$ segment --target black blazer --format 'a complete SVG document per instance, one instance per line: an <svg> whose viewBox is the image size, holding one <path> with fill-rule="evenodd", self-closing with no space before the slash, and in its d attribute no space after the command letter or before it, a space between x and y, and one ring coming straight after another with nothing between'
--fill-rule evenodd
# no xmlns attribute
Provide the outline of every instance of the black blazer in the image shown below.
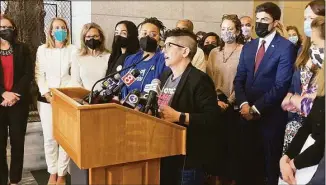
<svg viewBox="0 0 326 185"><path fill-rule="evenodd" d="M324 155L325 143L325 96L321 97L317 97L314 101L313 106L305 122L293 139L286 153L290 157L288 158L294 159L294 163L297 169L308 167L318 164ZM310 134L315 141L315 143L309 147L303 152L299 154L307 138Z"/></svg>
<svg viewBox="0 0 326 185"><path fill-rule="evenodd" d="M33 62L29 48L24 44L19 42L12 45L13 49L14 75L14 82L13 87L11 91L17 93L21 95L20 100L21 98L20 102L27 102L31 99L29 91L30 89L31 82L33 78ZM4 86L3 71L1 63L0 64L0 94L3 94L5 91ZM1 96L0 98L1 102L3 99Z"/></svg>
<svg viewBox="0 0 326 185"><path fill-rule="evenodd" d="M216 139L218 127L218 115L220 114L220 110L217 104L217 96L215 90L214 84L210 77L190 64L189 64L183 73L171 103L171 107L177 111L187 113L190 115L189 120L190 122L187 128L187 133L186 154L187 152L186 166L200 166L209 163L212 159L217 157L212 150L212 146L216 146ZM161 88L163 87L168 78L172 74L172 70L166 70L161 76Z"/></svg>

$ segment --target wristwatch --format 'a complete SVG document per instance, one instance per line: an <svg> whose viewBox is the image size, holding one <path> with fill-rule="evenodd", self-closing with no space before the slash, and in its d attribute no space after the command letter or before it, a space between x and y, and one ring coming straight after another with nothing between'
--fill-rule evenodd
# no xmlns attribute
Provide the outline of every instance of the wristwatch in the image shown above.
<svg viewBox="0 0 326 185"><path fill-rule="evenodd" d="M185 124L186 117L185 113L181 112L179 119L179 124Z"/></svg>

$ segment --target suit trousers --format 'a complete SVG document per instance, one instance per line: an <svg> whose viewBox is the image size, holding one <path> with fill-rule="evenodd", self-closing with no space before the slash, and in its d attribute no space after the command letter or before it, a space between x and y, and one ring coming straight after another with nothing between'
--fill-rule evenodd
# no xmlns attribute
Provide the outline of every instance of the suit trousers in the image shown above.
<svg viewBox="0 0 326 185"><path fill-rule="evenodd" d="M160 184L163 185L203 185L204 183L204 178L205 174L203 168L198 166L197 167L193 166L187 166L187 156L178 155L177 156L173 156L162 158L161 157L160 179Z"/></svg>
<svg viewBox="0 0 326 185"><path fill-rule="evenodd" d="M239 185L245 185L250 184L255 185L261 185L265 184L272 185L278 185L278 177L280 172L279 165L279 161L281 157L285 126L281 126L280 131L283 127L283 131L275 132L271 132L273 126L275 127L276 124L272 125L271 124L267 125L265 120L260 120L256 121L249 121L244 124L240 125L241 129L240 140L240 157L239 180L237 181Z"/></svg>
<svg viewBox="0 0 326 185"><path fill-rule="evenodd" d="M38 102L39 116L40 114L42 129L43 129L44 143L45 157L47 165L47 169L50 174L58 174L58 176L65 176L67 172L68 166L70 159L69 157L62 147L58 145L57 141L54 139L53 134L52 113L52 109L51 104L42 102Z"/></svg>
<svg viewBox="0 0 326 185"><path fill-rule="evenodd" d="M21 181L22 175L24 155L24 146L28 115L29 113L29 104L21 100L11 107L4 107L0 106L0 184L4 185L8 184L8 175L7 152L7 148L8 130L9 128L9 133L11 149L10 175L10 183L17 183Z"/></svg>

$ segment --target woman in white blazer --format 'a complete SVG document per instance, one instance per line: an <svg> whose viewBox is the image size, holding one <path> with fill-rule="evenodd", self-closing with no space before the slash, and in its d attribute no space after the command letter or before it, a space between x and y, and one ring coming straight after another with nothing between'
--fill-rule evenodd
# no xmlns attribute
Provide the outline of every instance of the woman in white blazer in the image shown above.
<svg viewBox="0 0 326 185"><path fill-rule="evenodd" d="M39 103L38 101L40 115L44 138L44 143L45 155L48 171L50 173L50 177L48 183L52 185L65 184L65 178L69 161L69 157L63 149L56 141L53 137L52 130L52 109L51 105L52 97L51 93L49 89L51 88L66 87L71 80L70 71L72 56L76 51L76 47L70 44L70 34L69 29L65 20L61 18L53 18L50 24L50 27L47 34L46 44L39 46L37 53L35 73L37 82L41 96ZM41 100L43 96L43 101Z"/></svg>
<svg viewBox="0 0 326 185"><path fill-rule="evenodd" d="M81 33L81 48L73 57L71 71L71 86L78 86L90 90L96 81L104 77L105 77L108 66L108 62L110 55L108 51L105 46L105 37L102 28L98 24L94 23L88 23L83 26ZM95 90L100 90L101 87L100 83L95 86Z"/></svg>

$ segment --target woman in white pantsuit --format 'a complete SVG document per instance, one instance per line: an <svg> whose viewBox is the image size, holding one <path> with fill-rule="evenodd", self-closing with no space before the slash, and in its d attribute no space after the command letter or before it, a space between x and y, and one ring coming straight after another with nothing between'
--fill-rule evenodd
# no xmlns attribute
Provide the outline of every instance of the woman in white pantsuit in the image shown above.
<svg viewBox="0 0 326 185"><path fill-rule="evenodd" d="M72 55L78 50L74 46L70 44L70 33L66 21L61 18L53 18L50 25L47 35L46 44L38 46L35 73L37 82L41 96L39 103L39 113L43 130L45 155L48 171L50 173L50 177L48 183L52 185L65 184L65 174L66 176L69 161L69 157L63 149L56 141L53 137L52 130L52 109L51 104L52 96L49 89L50 88L66 87L70 81L71 77L70 75L71 59Z"/></svg>

